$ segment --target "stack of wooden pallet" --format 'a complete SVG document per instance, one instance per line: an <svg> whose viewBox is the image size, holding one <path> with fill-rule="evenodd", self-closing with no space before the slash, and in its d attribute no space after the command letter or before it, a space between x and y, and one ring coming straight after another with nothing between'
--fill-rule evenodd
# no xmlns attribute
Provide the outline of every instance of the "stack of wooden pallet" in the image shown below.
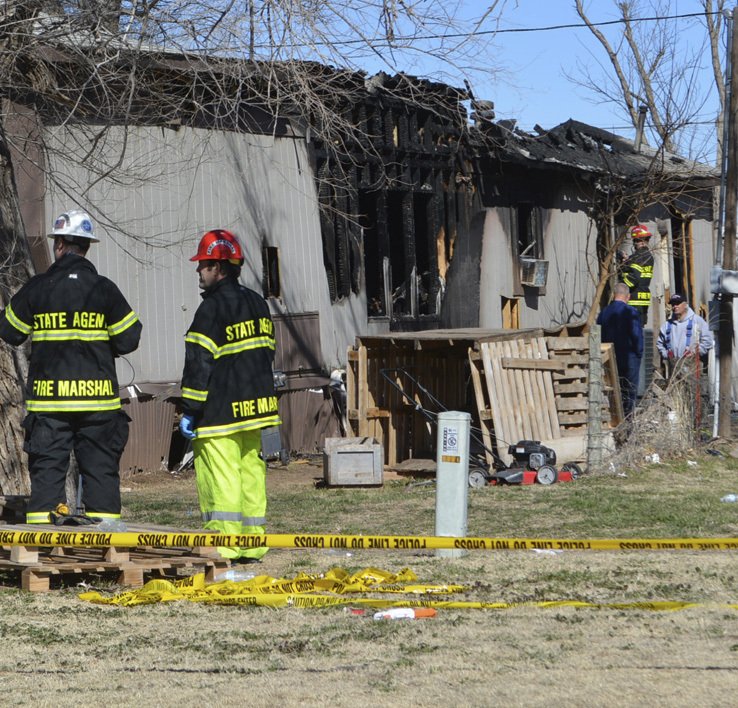
<svg viewBox="0 0 738 708"><path fill-rule="evenodd" d="M51 583L72 585L93 580L97 576L106 577L121 585L140 587L148 577L176 577L181 573L205 572L208 581L213 581L216 575L229 567L230 562L220 556L215 548L161 548L145 547L129 548L107 547L103 548L81 547L34 547L16 545L0 547L0 576L5 584L10 583L17 584L18 580L22 589L34 592L51 590ZM3 525L2 530L39 532L39 525ZM129 526L128 530L140 533L146 532L175 531L169 528L146 526Z"/></svg>
<svg viewBox="0 0 738 708"><path fill-rule="evenodd" d="M580 326L549 330L448 330L361 337L348 353L347 388L350 435L373 437L385 447L385 463L391 467L411 458L435 458L434 415L443 410L469 411L486 449L487 463L492 464L493 452L509 464L508 446L524 439L539 440L567 453L567 459L580 459L587 433L589 344ZM623 419L619 386L612 344L602 345L604 405L601 413L605 431L616 427Z"/></svg>
<svg viewBox="0 0 738 708"><path fill-rule="evenodd" d="M588 341L586 337L533 337L528 340L480 341L478 347L469 351L469 360L487 461L490 466L493 462L492 449L505 464L513 462L508 447L520 440L538 440L551 447L568 460L581 460L586 446L588 406ZM622 410L617 373L612 345L604 344L602 348L604 383L607 399L602 411L602 421L607 430L615 427L622 421Z"/></svg>

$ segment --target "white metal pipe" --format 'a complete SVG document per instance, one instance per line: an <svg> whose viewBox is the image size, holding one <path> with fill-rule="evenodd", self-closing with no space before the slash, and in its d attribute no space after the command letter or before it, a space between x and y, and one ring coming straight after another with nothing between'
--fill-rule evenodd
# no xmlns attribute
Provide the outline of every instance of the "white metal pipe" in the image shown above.
<svg viewBox="0 0 738 708"><path fill-rule="evenodd" d="M435 535L446 537L465 537L467 532L468 480L469 470L469 447L471 415L467 412L447 411L439 413L437 421L436 515L435 520ZM460 549L436 549L436 555L443 557L461 557L467 552Z"/></svg>

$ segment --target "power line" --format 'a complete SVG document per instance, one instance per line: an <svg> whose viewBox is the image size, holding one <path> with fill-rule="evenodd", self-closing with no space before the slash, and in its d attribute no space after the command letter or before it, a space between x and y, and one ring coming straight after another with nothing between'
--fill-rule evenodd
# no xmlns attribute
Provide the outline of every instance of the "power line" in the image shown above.
<svg viewBox="0 0 738 708"><path fill-rule="evenodd" d="M508 28L461 33L456 33L425 35L415 35L395 37L394 42L388 42L381 36L373 40L369 38L331 42L316 42L315 46L321 45L340 46L359 44L366 44L376 48L383 45L395 48L401 43L422 40L436 40L459 39L474 36L484 36L502 34L525 33L552 31L566 29L579 29L593 27L600 27L639 22L652 22L681 19L702 18L708 15L719 16L719 12L702 12L659 16L622 18L608 21L594 22L588 24L584 22L536 27ZM376 40L382 40L376 44Z"/></svg>
<svg viewBox="0 0 738 708"><path fill-rule="evenodd" d="M574 29L587 28L590 26L598 27L637 22L647 22L704 17L708 15L720 15L719 11L710 13L694 13L646 17L639 18L635 17L631 17L627 19L622 18L608 21L585 23L576 23L538 27L522 28L510 28L494 30L486 30L474 34L491 34L516 33L546 31L565 29ZM453 38L467 35L440 35L436 38L446 37Z"/></svg>

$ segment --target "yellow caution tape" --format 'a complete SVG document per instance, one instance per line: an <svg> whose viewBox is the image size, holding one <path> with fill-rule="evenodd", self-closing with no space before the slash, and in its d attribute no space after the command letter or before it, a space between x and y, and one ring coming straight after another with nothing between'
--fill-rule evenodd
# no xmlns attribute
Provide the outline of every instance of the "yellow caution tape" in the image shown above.
<svg viewBox="0 0 738 708"><path fill-rule="evenodd" d="M548 609L566 607L601 609L656 611L674 611L697 607L709 607L737 610L738 604L717 604L707 605L702 603L667 601L598 603L575 600L508 602L492 602L421 599L392 600L377 598L349 596L361 593L401 592L414 595L434 596L461 592L468 589L460 585L445 584L439 585L418 584L416 575L407 568L396 574L369 568L350 575L342 568L334 568L322 575L316 576L301 574L292 579L277 579L264 575L238 582L226 581L207 584L203 573L176 581L157 579L149 581L142 588L107 597L96 591L81 593L78 598L89 602L130 607L145 604L179 601L200 602L223 605L247 605L277 608L284 607L306 608L351 605L380 609L394 607L428 607L446 609L492 609L496 610L532 607ZM331 594L309 594L316 590Z"/></svg>
<svg viewBox="0 0 738 708"><path fill-rule="evenodd" d="M496 551L505 550L738 550L738 538L568 539L410 536L315 534L280 534L246 535L221 534L210 532L116 532L106 533L92 530L68 531L34 531L0 530L0 546L119 547L212 547L330 549L351 550L404 550L455 549Z"/></svg>
<svg viewBox="0 0 738 708"><path fill-rule="evenodd" d="M464 590L464 586L455 584L416 584L417 576L409 568L396 573L370 568L351 574L340 568L334 568L321 575L298 574L294 579L277 579L264 575L242 581L224 581L206 584L204 574L200 573L177 581L158 579L151 580L140 589L122 593L111 598L104 597L98 592L81 593L80 598L92 602L107 604L133 605L180 600L229 604L249 604L276 607L297 604L296 599L316 591L321 591L332 595L314 595L315 598L336 601L329 604L342 604L355 601L339 597L365 592L380 593L402 593L416 595L432 595L458 593ZM394 601L372 600L382 606L394 606Z"/></svg>

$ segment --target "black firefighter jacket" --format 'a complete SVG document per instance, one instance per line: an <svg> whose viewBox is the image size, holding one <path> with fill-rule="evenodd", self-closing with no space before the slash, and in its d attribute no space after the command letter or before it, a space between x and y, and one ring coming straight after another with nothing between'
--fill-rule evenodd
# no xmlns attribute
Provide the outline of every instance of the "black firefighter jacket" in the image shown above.
<svg viewBox="0 0 738 708"><path fill-rule="evenodd" d="M121 407L114 358L137 349L142 329L140 321L115 284L110 280L98 274L93 264L82 256L68 253L53 264L45 273L35 276L24 285L0 314L0 337L11 345L20 345L30 334L32 345L26 392L26 409L33 413L91 413L116 410Z"/></svg>
<svg viewBox="0 0 738 708"><path fill-rule="evenodd" d="M216 437L280 424L272 370L275 348L274 327L266 301L257 293L240 285L235 279L227 278L218 282L202 294L203 300L185 337L185 364L182 379L183 412L195 417L195 428L198 437Z"/></svg>
<svg viewBox="0 0 738 708"><path fill-rule="evenodd" d="M630 288L630 299L628 304L635 307L648 308L651 302L650 286L653 275L654 259L653 254L645 248L640 250L636 250L621 267L621 280Z"/></svg>

